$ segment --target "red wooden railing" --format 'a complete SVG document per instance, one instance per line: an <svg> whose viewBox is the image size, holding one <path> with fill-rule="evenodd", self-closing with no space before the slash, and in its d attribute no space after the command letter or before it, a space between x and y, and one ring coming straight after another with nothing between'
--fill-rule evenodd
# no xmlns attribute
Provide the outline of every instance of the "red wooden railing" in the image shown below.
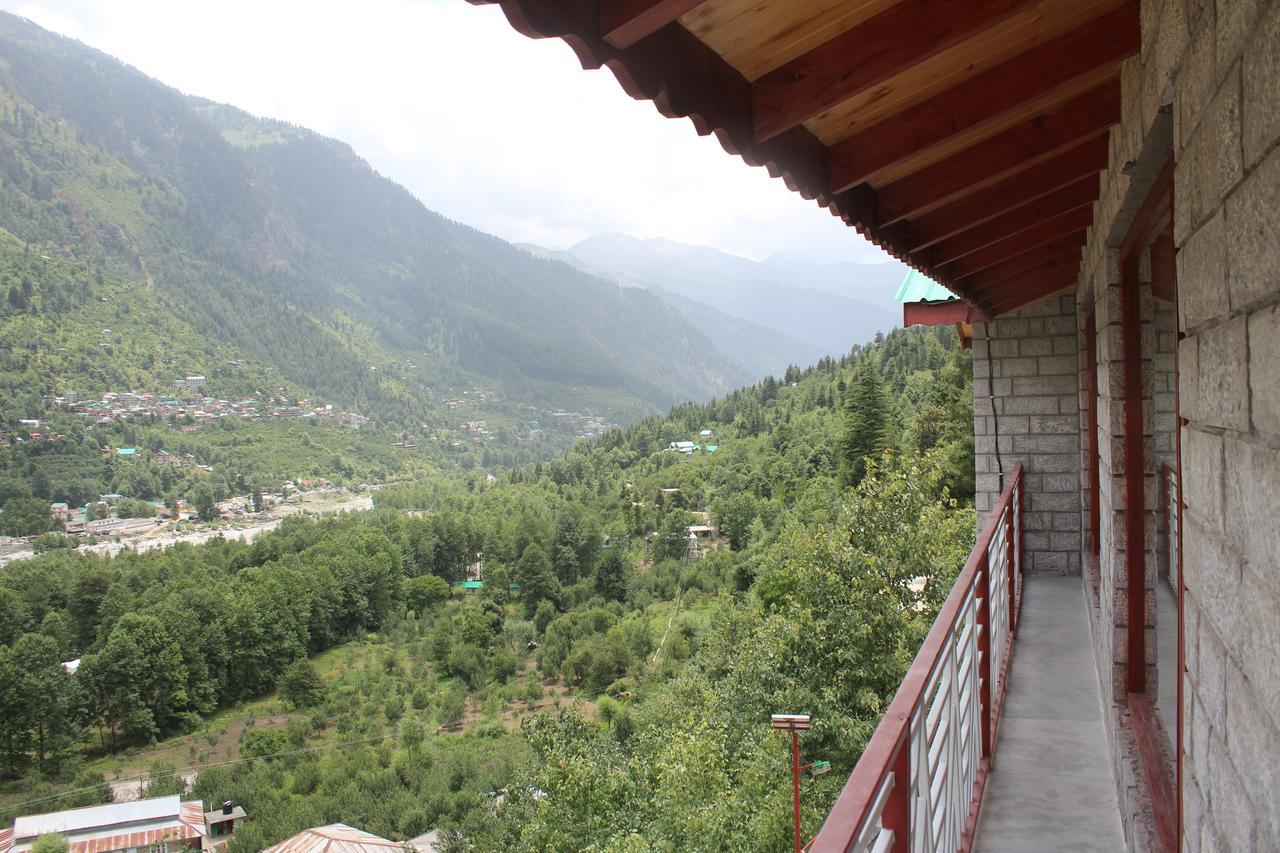
<svg viewBox="0 0 1280 853"><path fill-rule="evenodd" d="M1004 696L1021 598L1022 506L1023 471L1020 465L991 513L983 531L889 707L809 850L814 851L852 853L923 853L967 851L971 846Z"/></svg>

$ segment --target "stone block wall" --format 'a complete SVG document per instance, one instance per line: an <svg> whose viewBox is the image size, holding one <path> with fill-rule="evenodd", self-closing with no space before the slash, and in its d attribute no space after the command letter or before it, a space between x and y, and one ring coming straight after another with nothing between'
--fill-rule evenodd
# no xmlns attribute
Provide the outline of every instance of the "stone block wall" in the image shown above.
<svg viewBox="0 0 1280 853"><path fill-rule="evenodd" d="M1280 2L1218 1L1188 18L1191 37L1205 55L1198 68L1179 75L1174 110L1176 122L1175 239L1179 247L1180 322L1184 337L1179 346L1184 466L1184 547L1186 651L1183 799L1189 849L1261 849L1280 845L1280 621L1280 325L1280 38Z"/></svg>
<svg viewBox="0 0 1280 853"><path fill-rule="evenodd" d="M1177 401L1181 417L1184 603L1183 806L1184 850L1271 850L1280 840L1280 618L1280 361L1280 0L1142 0L1142 53L1122 66L1122 123L1110 133L1110 168L1104 173L1080 283L1080 315L1095 309L1098 320L1102 545L1097 602L1091 622L1109 723L1126 836L1131 847L1143 850L1154 843L1153 829L1127 759L1133 748L1126 735L1123 680L1125 571L1115 557L1123 549L1123 482L1106 482L1123 450L1110 384L1123 377L1116 336L1105 327L1119 317L1117 247L1168 154L1174 156L1174 229L1178 279ZM1144 382L1146 466L1150 474L1168 454L1167 348L1171 341L1167 321L1145 296L1143 342L1150 378ZM1159 490L1148 486L1146 511L1155 525ZM1149 560L1143 584L1151 586L1156 570ZM1155 642L1148 642L1148 660L1154 660Z"/></svg>
<svg viewBox="0 0 1280 853"><path fill-rule="evenodd" d="M1079 378L1075 296L1058 296L987 323L975 323L973 341L976 503L980 528L1001 493L1000 468L1010 477L1019 463L1024 464L1024 570L1033 574L1074 574L1080 571L1082 526L1079 497L1082 483L1078 464L1080 445Z"/></svg>

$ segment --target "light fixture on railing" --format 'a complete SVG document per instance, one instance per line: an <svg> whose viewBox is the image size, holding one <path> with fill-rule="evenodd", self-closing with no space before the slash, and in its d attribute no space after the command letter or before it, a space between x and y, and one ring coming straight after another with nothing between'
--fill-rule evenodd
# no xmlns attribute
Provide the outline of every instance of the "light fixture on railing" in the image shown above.
<svg viewBox="0 0 1280 853"><path fill-rule="evenodd" d="M830 762L824 761L814 762L801 766L798 742L798 733L812 729L810 714L772 714L771 725L774 729L791 732L792 746L793 805L795 852L799 853L803 850L800 821L800 774L807 769L813 778L828 774L831 769Z"/></svg>

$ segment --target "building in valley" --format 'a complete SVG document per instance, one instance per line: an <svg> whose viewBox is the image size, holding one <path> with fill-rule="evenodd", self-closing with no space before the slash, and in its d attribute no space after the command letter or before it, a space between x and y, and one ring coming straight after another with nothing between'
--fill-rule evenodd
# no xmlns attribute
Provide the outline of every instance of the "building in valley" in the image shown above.
<svg viewBox="0 0 1280 853"><path fill-rule="evenodd" d="M87 807L50 813L18 817L10 827L0 831L0 853L22 853L30 850L40 836L57 835L66 840L68 853L133 853L137 851L201 849L208 832L202 805L199 801L185 802L177 795Z"/></svg>

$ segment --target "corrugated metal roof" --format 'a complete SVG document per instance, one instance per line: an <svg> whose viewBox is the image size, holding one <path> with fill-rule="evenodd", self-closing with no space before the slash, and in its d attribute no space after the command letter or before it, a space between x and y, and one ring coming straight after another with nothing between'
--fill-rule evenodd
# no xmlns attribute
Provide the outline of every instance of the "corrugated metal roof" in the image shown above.
<svg viewBox="0 0 1280 853"><path fill-rule="evenodd" d="M389 850L404 850L404 844L386 839L344 824L334 824L308 829L267 849L266 853L384 853Z"/></svg>
<svg viewBox="0 0 1280 853"><path fill-rule="evenodd" d="M154 845L164 842L190 839L202 836L204 832L181 821L175 821L170 825L162 827L110 835L104 835L82 840L69 841L67 849L68 853L109 853Z"/></svg>
<svg viewBox="0 0 1280 853"><path fill-rule="evenodd" d="M67 834L101 827L177 818L182 806L179 794L135 801L95 806L37 815L21 816L14 823L14 838L18 840L51 833Z"/></svg>
<svg viewBox="0 0 1280 853"><path fill-rule="evenodd" d="M901 283L895 297L896 301L903 304L911 302L930 301L946 301L956 299L954 294L928 277L911 268Z"/></svg>

